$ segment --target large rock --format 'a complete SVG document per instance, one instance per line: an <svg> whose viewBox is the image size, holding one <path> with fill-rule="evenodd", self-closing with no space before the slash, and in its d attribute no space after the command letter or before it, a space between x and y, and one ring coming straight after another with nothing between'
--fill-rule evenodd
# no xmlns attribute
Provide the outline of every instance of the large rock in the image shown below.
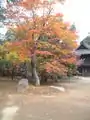
<svg viewBox="0 0 90 120"><path fill-rule="evenodd" d="M29 86L28 79L24 78L22 79L18 82L17 92L18 91L19 92L23 92L27 90Z"/></svg>

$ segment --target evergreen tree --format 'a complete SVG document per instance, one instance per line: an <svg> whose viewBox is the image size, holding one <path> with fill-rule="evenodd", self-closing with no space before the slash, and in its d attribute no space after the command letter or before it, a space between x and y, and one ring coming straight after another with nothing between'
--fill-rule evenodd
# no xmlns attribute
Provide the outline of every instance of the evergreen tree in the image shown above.
<svg viewBox="0 0 90 120"><path fill-rule="evenodd" d="M71 31L76 31L76 27L75 24L72 24L70 28Z"/></svg>

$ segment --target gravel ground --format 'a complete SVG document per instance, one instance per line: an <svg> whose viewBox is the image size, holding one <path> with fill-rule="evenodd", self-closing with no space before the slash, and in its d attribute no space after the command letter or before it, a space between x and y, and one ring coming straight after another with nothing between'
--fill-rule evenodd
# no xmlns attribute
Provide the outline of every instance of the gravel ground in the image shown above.
<svg viewBox="0 0 90 120"><path fill-rule="evenodd" d="M88 77L89 78L80 77L79 79L75 78L76 79L75 82L63 83L60 84L60 86L63 86L66 90L65 92L61 92L57 90L53 89L48 86L37 87L37 88L30 86L30 89L25 93L21 94L16 92L16 83L12 82L8 82L4 81L0 82L0 120L90 120L90 78Z"/></svg>

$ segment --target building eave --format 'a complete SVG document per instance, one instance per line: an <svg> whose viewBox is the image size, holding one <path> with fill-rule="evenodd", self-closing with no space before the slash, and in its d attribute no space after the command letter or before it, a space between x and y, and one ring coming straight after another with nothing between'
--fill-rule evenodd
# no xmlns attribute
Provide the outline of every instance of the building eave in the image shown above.
<svg viewBox="0 0 90 120"><path fill-rule="evenodd" d="M77 55L83 55L90 54L90 50L82 49L84 50L77 50L74 52L76 56Z"/></svg>

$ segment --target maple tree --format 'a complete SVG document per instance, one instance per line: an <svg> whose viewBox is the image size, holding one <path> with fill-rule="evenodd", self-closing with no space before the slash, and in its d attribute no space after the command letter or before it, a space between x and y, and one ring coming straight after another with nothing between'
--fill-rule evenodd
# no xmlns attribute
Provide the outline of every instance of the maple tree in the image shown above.
<svg viewBox="0 0 90 120"><path fill-rule="evenodd" d="M44 71L44 72L57 74L66 75L68 70L66 65L75 62L74 55L73 57L72 51L77 45L75 41L77 37L76 31L71 30L70 28L71 26L63 21L63 15L59 13L55 14L57 15L52 14L53 6L53 1L42 0L44 1L36 0L26 0L19 3L19 5L23 7L30 13L30 16L25 18L25 21L22 23L16 24L16 26L11 28L14 33L15 33L16 41L14 42L9 42L11 43L7 45L9 53L10 55L10 52L15 52L15 54L17 54L20 61L25 61L29 60L31 63L32 71L32 75L35 81L36 86L37 85L40 85L40 81L36 68L40 71ZM43 10L42 11L42 12L39 11ZM37 63L36 61L37 59Z"/></svg>

